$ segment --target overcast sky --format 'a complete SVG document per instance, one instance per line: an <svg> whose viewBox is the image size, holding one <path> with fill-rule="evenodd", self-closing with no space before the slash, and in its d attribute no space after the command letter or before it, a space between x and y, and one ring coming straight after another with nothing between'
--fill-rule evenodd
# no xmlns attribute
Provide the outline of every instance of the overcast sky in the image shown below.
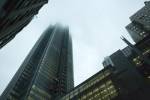
<svg viewBox="0 0 150 100"><path fill-rule="evenodd" d="M129 17L142 7L144 6L144 0L49 0L49 3L44 6L40 11L38 15L33 19L31 23L20 32L13 40L0 50L0 94L1 94L19 67L39 37L42 33L50 24L54 24L58 22L64 25L68 25L73 39L73 48L74 70L74 75L75 85L77 85L85 80L103 68L101 64L104 58L104 57L108 56L117 50L122 48L126 46L124 42L120 38L121 35L125 36L128 40L132 41L124 27L130 23Z"/></svg>

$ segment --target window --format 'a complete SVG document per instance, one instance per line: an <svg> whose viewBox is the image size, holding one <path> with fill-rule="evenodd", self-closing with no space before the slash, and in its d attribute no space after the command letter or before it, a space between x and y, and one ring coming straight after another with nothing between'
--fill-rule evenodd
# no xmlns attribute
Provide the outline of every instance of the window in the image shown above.
<svg viewBox="0 0 150 100"><path fill-rule="evenodd" d="M48 99L52 98L50 97L52 96L43 90L34 85L33 84L32 89L30 92L31 95L34 95L39 98L42 98L41 100L43 100L43 98L50 98Z"/></svg>
<svg viewBox="0 0 150 100"><path fill-rule="evenodd" d="M142 61L140 60L139 56L135 58L134 57L133 62L134 62L136 66L141 66L142 65Z"/></svg>
<svg viewBox="0 0 150 100"><path fill-rule="evenodd" d="M104 70L104 75L106 76L110 75L110 70L106 70L105 72Z"/></svg>

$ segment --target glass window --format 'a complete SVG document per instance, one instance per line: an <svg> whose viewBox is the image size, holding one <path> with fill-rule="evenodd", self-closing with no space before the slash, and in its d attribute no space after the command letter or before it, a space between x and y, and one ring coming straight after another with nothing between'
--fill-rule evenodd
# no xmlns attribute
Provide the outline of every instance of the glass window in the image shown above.
<svg viewBox="0 0 150 100"><path fill-rule="evenodd" d="M141 66L142 64L142 62L139 57L137 57L133 59L133 62L136 64L134 65Z"/></svg>

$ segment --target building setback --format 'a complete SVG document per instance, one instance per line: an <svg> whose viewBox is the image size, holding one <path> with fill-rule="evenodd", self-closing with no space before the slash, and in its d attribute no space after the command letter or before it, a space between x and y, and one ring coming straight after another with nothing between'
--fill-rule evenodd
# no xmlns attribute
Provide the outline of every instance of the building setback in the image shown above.
<svg viewBox="0 0 150 100"><path fill-rule="evenodd" d="M144 38L148 35L150 35L149 32L150 34L150 1L146 1L148 2L145 2L145 6L138 11L133 15L130 17L131 22L130 24L126 26L126 28L129 33L134 41L135 43L136 41L136 43Z"/></svg>
<svg viewBox="0 0 150 100"><path fill-rule="evenodd" d="M17 33L19 32L33 19L34 15L38 14L38 12L42 6L48 2L48 0L0 0L0 48L1 48L5 45L16 36Z"/></svg>
<svg viewBox="0 0 150 100"><path fill-rule="evenodd" d="M64 28L59 25L54 25L56 26L50 26L42 35L36 43L26 58L23 63L2 94L0 98L0 100L54 100L56 96L57 97L61 96L65 94L74 87L73 76L73 72L72 51L72 46L71 37L70 37L68 28Z"/></svg>
<svg viewBox="0 0 150 100"><path fill-rule="evenodd" d="M148 32L142 28L139 24L133 23L131 23L127 25L126 28L131 37L136 44L138 42L147 36L148 34Z"/></svg>
<svg viewBox="0 0 150 100"><path fill-rule="evenodd" d="M143 28L148 29L146 30L150 30L150 16L149 18L150 14L150 11L149 13L150 9L150 1L146 1L148 2L145 2L145 6L135 13L135 14L130 17L130 19L132 22L136 22L143 26Z"/></svg>

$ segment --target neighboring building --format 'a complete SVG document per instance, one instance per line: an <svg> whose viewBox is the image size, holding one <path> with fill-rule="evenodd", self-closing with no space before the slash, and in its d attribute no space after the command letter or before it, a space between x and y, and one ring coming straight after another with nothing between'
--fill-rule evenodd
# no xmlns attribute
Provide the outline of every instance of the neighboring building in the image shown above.
<svg viewBox="0 0 150 100"><path fill-rule="evenodd" d="M147 79L150 81L150 35L146 37L145 38L134 45L129 47L128 45L128 50L129 54L130 55L126 56L136 67L141 74ZM124 50L121 51L125 52Z"/></svg>
<svg viewBox="0 0 150 100"><path fill-rule="evenodd" d="M147 36L148 36L149 33L145 30L138 24L132 23L130 23L130 24L126 26L126 28L131 37L135 43L139 42L141 40Z"/></svg>
<svg viewBox="0 0 150 100"><path fill-rule="evenodd" d="M142 53L143 56L146 57L145 59L141 59L141 56L139 55L134 56L133 61L137 67L143 75L145 77L150 81L150 35L148 36L141 41L136 44L135 47L139 49ZM146 58L146 62L145 60Z"/></svg>
<svg viewBox="0 0 150 100"><path fill-rule="evenodd" d="M134 15L130 17L131 22L130 24L126 26L127 31L128 31L132 38L136 43L144 38L148 35L150 35L149 32L150 34L150 1L146 1L148 2L145 2L145 6L134 14Z"/></svg>
<svg viewBox="0 0 150 100"><path fill-rule="evenodd" d="M62 97L60 98L55 99L57 100L149 100L150 98L149 91L150 93L150 82L146 80L140 72L132 61L127 58L132 55L132 54L129 47L127 47L121 51L120 49L108 57L106 57L103 63L104 67L104 69L103 69L85 81L79 85Z"/></svg>
<svg viewBox="0 0 150 100"><path fill-rule="evenodd" d="M61 98L57 98L57 100L112 100L117 97L119 93L118 92L119 88L115 87L115 85L113 81L113 71L112 67L108 67L106 68L105 68L94 75L76 87L66 95L65 96Z"/></svg>
<svg viewBox="0 0 150 100"><path fill-rule="evenodd" d="M150 30L150 1L146 1L148 2L145 2L145 6L138 11L133 15L130 17L130 20L133 22L135 22L139 24L146 30Z"/></svg>
<svg viewBox="0 0 150 100"><path fill-rule="evenodd" d="M64 28L59 25L55 25L57 26L51 26L44 32L35 45L15 75L10 82L0 98L0 100L54 100L56 96L57 97L64 95L74 87L73 75L72 46L71 37L70 37L68 28Z"/></svg>
<svg viewBox="0 0 150 100"><path fill-rule="evenodd" d="M105 61L103 62L103 63L105 67L109 67L112 66L115 70L114 72L116 76L115 77L116 82L114 83L118 85L116 85L119 89L119 97L117 98L121 98L118 100L146 100L150 99L150 97L148 93L150 92L150 85L149 81L145 80L145 78L136 67L131 60L126 57L131 53L128 47L126 47L123 51L119 50L111 55L110 57L109 55L109 61ZM109 65L108 62L111 62ZM105 62L106 62L108 63L106 64ZM113 62L113 66L112 64ZM123 53L124 52L126 53Z"/></svg>
<svg viewBox="0 0 150 100"><path fill-rule="evenodd" d="M130 47L128 46L126 47L121 50L124 55L129 58L130 57L131 57L133 53Z"/></svg>
<svg viewBox="0 0 150 100"><path fill-rule="evenodd" d="M127 56L130 61L135 65L138 70L144 77L150 81L149 78L150 80L150 1L146 1L148 2L145 2L145 6L138 11L133 15L130 18L130 19L132 22L128 25L126 27L127 30L136 44L134 45L133 45L128 42L128 43L126 42L128 45L129 50L130 48L129 52L130 50L130 55Z"/></svg>
<svg viewBox="0 0 150 100"><path fill-rule="evenodd" d="M33 18L35 14L36 15L42 6L48 2L48 0L0 0L0 48L1 48L5 45L16 36L16 34L22 30Z"/></svg>

